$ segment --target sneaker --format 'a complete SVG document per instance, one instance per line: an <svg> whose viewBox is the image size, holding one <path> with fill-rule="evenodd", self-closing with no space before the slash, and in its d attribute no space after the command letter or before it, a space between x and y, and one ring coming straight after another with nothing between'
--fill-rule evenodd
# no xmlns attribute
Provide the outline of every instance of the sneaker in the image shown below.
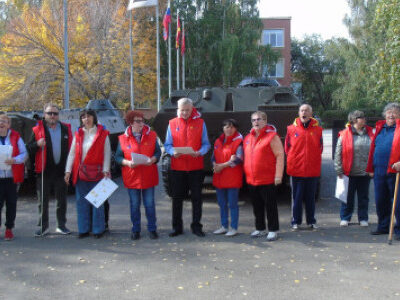
<svg viewBox="0 0 400 300"><path fill-rule="evenodd" d="M61 233L59 234L66 235L71 234L71 232L68 228L64 226L59 226L61 227L57 227L55 231L57 232L55 233Z"/></svg>
<svg viewBox="0 0 400 300"><path fill-rule="evenodd" d="M231 237L237 235L237 230L236 230L232 228L224 235L227 236Z"/></svg>
<svg viewBox="0 0 400 300"><path fill-rule="evenodd" d="M369 225L368 221L362 220L364 221L360 221L360 226L363 227L368 227Z"/></svg>
<svg viewBox="0 0 400 300"><path fill-rule="evenodd" d="M4 240L9 241L11 241L14 237L13 233L11 229L6 229L5 232Z"/></svg>
<svg viewBox="0 0 400 300"><path fill-rule="evenodd" d="M218 234L223 234L227 233L228 230L226 229L228 228L222 227L218 229L213 232L213 234L220 235Z"/></svg>
<svg viewBox="0 0 400 300"><path fill-rule="evenodd" d="M279 235L275 232L270 231L267 236L267 241L273 241L277 240L278 236Z"/></svg>
<svg viewBox="0 0 400 300"><path fill-rule="evenodd" d="M316 224L312 224L308 226L311 227L309 228L313 230L318 229L318 226Z"/></svg>
<svg viewBox="0 0 400 300"><path fill-rule="evenodd" d="M155 240L153 239L158 239L158 237L159 237L157 232L155 231L150 231L149 234L150 239Z"/></svg>
<svg viewBox="0 0 400 300"><path fill-rule="evenodd" d="M298 229L298 225L296 224L292 224L291 228L292 228L293 231L297 231Z"/></svg>
<svg viewBox="0 0 400 300"><path fill-rule="evenodd" d="M341 220L340 223L340 227L347 227L349 224L350 223L346 220Z"/></svg>
<svg viewBox="0 0 400 300"><path fill-rule="evenodd" d="M39 237L47 235L49 233L49 229L47 228L43 229L42 231L42 229L38 229L35 233L35 237Z"/></svg>
<svg viewBox="0 0 400 300"><path fill-rule="evenodd" d="M267 231L265 230L262 231L256 230L251 233L251 237L256 238L254 237L258 237L265 236L267 233Z"/></svg>

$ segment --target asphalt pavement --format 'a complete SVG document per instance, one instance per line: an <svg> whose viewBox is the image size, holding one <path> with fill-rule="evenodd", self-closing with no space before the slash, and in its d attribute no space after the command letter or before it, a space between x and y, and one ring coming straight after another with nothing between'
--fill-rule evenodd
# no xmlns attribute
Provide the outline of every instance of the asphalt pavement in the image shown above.
<svg viewBox="0 0 400 300"><path fill-rule="evenodd" d="M249 234L254 230L254 220L251 204L240 203L239 235L234 237L216 236L211 233L219 227L219 211L215 199L215 193L209 192L205 198L202 221L207 237L199 238L190 233L191 207L190 202L184 203L184 218L185 234L175 238L168 237L171 227L171 202L159 186L156 192L158 231L161 237L157 240L150 240L147 234L145 216L142 208L142 238L136 242L130 239L130 221L128 195L119 178L115 181L121 186L111 198L110 232L101 239L87 238L77 239L76 211L73 194L68 199L68 226L74 233L68 236L55 235L55 202L51 200L50 209L51 234L42 238L34 238L37 219L36 200L31 197L19 198L14 241L3 241L4 227L0 230L0 299L325 299L400 299L400 242L394 240L393 245L386 244L387 236L373 236L368 233L377 225L372 187L369 212L371 225L367 228L359 227L355 213L350 227L339 228L339 202L332 198L335 181L330 148L331 131L324 131L324 148L321 184L321 198L316 205L316 215L319 228L313 231L303 226L297 233L290 230L290 202L279 201L280 232L278 241L268 243L265 238L250 238Z"/></svg>

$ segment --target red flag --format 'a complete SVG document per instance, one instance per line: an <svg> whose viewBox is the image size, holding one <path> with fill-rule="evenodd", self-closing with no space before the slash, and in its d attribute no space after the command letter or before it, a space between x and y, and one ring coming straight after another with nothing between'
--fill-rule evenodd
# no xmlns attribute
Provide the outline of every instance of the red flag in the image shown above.
<svg viewBox="0 0 400 300"><path fill-rule="evenodd" d="M164 25L163 32L163 37L165 41L168 39L169 31L169 25L171 22L171 13L169 5L165 13L163 20L163 27Z"/></svg>
<svg viewBox="0 0 400 300"><path fill-rule="evenodd" d="M176 40L176 48L179 48L180 46L180 41L179 43L181 36L181 26L179 18L177 20L177 25Z"/></svg>
<svg viewBox="0 0 400 300"><path fill-rule="evenodd" d="M185 44L185 30L183 26L182 33L181 48L181 55L184 56L185 54L185 49L186 51Z"/></svg>

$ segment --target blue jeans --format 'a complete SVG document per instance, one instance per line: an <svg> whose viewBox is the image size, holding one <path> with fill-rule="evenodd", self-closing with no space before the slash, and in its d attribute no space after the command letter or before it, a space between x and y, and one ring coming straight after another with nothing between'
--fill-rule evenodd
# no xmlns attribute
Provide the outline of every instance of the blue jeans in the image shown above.
<svg viewBox="0 0 400 300"><path fill-rule="evenodd" d="M347 203L342 202L340 212L340 216L341 220L350 221L353 213L354 207L354 201L356 192L357 192L358 204L358 221L368 221L369 188L370 178L369 176L350 176L349 179L348 194L347 199Z"/></svg>
<svg viewBox="0 0 400 300"><path fill-rule="evenodd" d="M84 198L98 182L93 182L83 181L78 179L76 186L76 202L77 208L78 230L79 234L91 232L94 234L100 234L104 232L105 226L104 205L97 208Z"/></svg>
<svg viewBox="0 0 400 300"><path fill-rule="evenodd" d="M156 216L154 194L154 187L146 189L128 189L128 192L130 199L131 220L132 224L132 232L141 232L141 214L140 209L141 199L143 199L143 202L147 219L147 227L149 232L156 231L157 227L156 226Z"/></svg>
<svg viewBox="0 0 400 300"><path fill-rule="evenodd" d="M218 203L220 210L221 223L224 228L228 228L228 206L230 211L231 217L231 228L237 230L238 228L239 209L238 204L238 200L239 188L227 188L221 189L217 188L216 190Z"/></svg>
<svg viewBox="0 0 400 300"><path fill-rule="evenodd" d="M301 225L302 221L302 206L303 202L305 203L306 221L308 225L316 224L315 213L315 194L316 194L319 177L291 177L292 195L292 225L296 224Z"/></svg>
<svg viewBox="0 0 400 300"><path fill-rule="evenodd" d="M375 199L376 203L376 210L378 218L378 223L377 230L383 232L388 232L389 230L390 220L393 202L393 198L395 186L396 174L380 174L380 172L375 172L374 175ZM396 235L400 235L400 202L399 195L398 193L395 211L396 223L394 227L394 231Z"/></svg>

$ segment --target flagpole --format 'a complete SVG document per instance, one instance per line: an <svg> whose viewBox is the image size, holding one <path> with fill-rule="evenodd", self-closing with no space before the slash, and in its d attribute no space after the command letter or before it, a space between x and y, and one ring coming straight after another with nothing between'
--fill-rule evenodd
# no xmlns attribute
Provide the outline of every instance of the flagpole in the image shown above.
<svg viewBox="0 0 400 300"><path fill-rule="evenodd" d="M69 70L68 49L68 13L67 0L64 0L63 3L64 23L64 107L65 109L69 109Z"/></svg>
<svg viewBox="0 0 400 300"><path fill-rule="evenodd" d="M159 32L159 7L158 2L157 0L156 11L156 31L157 39L156 37L157 45L157 111L161 110L160 109L161 102L160 89L160 51Z"/></svg>
<svg viewBox="0 0 400 300"><path fill-rule="evenodd" d="M172 79L171 62L171 21L168 25L169 27L168 44L168 75L169 93L169 97L171 96L172 88Z"/></svg>
<svg viewBox="0 0 400 300"><path fill-rule="evenodd" d="M186 50L182 55L182 88L184 91L185 87L185 54ZM185 34L185 23L186 22L182 21L182 36L185 40L186 39ZM181 46L182 48L182 44L181 42Z"/></svg>
<svg viewBox="0 0 400 300"><path fill-rule="evenodd" d="M176 51L177 58L176 56L177 67L176 65L177 74L176 72L177 80L177 90L180 90L180 84L179 79L180 81L179 68L180 64L179 63L179 47L176 47L177 53ZM178 27L179 17L179 8L177 11L177 25ZM178 28L177 30L177 35L178 33Z"/></svg>
<svg viewBox="0 0 400 300"><path fill-rule="evenodd" d="M133 16L133 12L131 9L130 14L129 34L130 36L130 93L131 109L134 110L134 77L133 58L133 40L132 35L133 29L132 31Z"/></svg>

